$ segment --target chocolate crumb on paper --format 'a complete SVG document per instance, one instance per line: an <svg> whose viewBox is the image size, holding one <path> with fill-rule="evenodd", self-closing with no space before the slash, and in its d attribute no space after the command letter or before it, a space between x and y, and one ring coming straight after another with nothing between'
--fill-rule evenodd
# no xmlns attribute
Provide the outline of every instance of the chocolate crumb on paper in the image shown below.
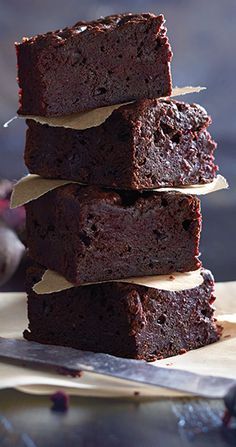
<svg viewBox="0 0 236 447"><path fill-rule="evenodd" d="M70 368L62 367L58 367L60 368L56 368L56 372L62 375L69 376L75 378L81 378L83 374L84 373L80 370L77 371L73 370L68 369Z"/></svg>

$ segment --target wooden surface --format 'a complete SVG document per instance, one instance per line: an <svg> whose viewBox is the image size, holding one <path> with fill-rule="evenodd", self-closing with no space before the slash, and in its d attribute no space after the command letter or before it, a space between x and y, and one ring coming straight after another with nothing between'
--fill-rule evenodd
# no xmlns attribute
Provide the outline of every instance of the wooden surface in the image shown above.
<svg viewBox="0 0 236 447"><path fill-rule="evenodd" d="M223 403L217 400L213 401L194 399L159 400L151 401L125 400L82 398L71 398L69 409L67 413L56 413L51 411L51 403L49 397L34 396L11 390L0 391L0 447L8 446L27 447L65 447L83 446L88 447L114 447L118 446L127 447L153 447L164 446L168 447L187 446L201 447L210 446L219 447L236 445L236 428L227 429L222 427L221 418L224 411Z"/></svg>

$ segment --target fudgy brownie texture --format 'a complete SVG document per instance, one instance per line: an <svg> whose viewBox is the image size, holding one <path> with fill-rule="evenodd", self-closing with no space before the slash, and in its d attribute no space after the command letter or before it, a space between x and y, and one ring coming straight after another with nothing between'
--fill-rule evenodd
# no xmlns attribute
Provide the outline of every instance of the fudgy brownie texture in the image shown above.
<svg viewBox="0 0 236 447"><path fill-rule="evenodd" d="M174 192L164 193L156 192L118 191L102 189L94 186L82 186L75 184L70 184L51 191L38 199L26 204L26 217L27 241L31 258L48 268L57 271L74 284L78 284L120 279L132 276L167 274L175 271L184 272L197 269L200 265L198 258L198 250L201 221L200 208L200 202L197 197Z"/></svg>
<svg viewBox="0 0 236 447"><path fill-rule="evenodd" d="M215 342L219 337L219 330L216 326L212 304L215 299L213 294L214 286L214 281L210 272L203 269L204 284L193 289L177 292L164 291L133 284L117 283L108 283L77 287L61 292L39 295L33 292L32 288L35 283L40 280L43 270L35 265L27 273L28 312L29 329L23 333L26 339L42 343L67 346L83 350L108 353L116 356L150 360L154 360L179 354Z"/></svg>
<svg viewBox="0 0 236 447"><path fill-rule="evenodd" d="M165 21L163 15L157 15L149 14L127 14L115 15L88 22L81 21L72 27L31 38L24 38L22 43L16 45L18 65L18 78L20 90L20 104L19 113L47 116L59 116L83 111L108 105L136 100L142 98L151 98L171 95L171 85L170 63L172 56L171 50L166 33L166 29L163 25Z"/></svg>
<svg viewBox="0 0 236 447"><path fill-rule="evenodd" d="M214 152L216 145L207 130L211 120L206 111L199 105L167 100L145 100L121 107L113 112L111 116L99 127L83 130L76 130L39 124L32 120L27 120L28 126L25 153L25 162L30 172L48 178L61 178L74 180L84 183L120 188L135 189L156 188L166 186L179 186L209 182L214 179L217 167L214 163Z"/></svg>

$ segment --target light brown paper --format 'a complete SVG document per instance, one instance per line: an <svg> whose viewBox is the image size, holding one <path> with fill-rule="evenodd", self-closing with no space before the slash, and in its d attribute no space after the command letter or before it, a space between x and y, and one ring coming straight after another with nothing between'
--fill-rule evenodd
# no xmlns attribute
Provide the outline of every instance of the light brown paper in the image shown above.
<svg viewBox="0 0 236 447"><path fill-rule="evenodd" d="M223 189L227 189L229 186L227 181L223 176L219 175L217 175L217 177L211 182L206 184L202 184L187 186L170 188L168 187L153 189L152 191L162 192L175 191L180 192L184 194L203 195L204 195L218 191Z"/></svg>
<svg viewBox="0 0 236 447"><path fill-rule="evenodd" d="M30 115L28 116L22 116L22 118L27 119L32 119L37 122L41 124L47 124L53 127L62 127L69 128L77 130L82 130L101 125L111 115L113 111L127 104L134 102L127 102L122 104L118 104L95 109L85 112L70 115L61 117L46 117ZM172 98L192 93L198 93L206 88L204 87L180 87L182 88L174 87L171 97ZM4 126L7 127L11 120Z"/></svg>
<svg viewBox="0 0 236 447"><path fill-rule="evenodd" d="M31 174L24 177L15 184L12 194L11 199L11 208L15 208L23 205L42 196L48 192L61 186L72 183L76 183L81 184L81 183L69 180L51 179L45 179L37 175ZM203 185L192 185L187 187L177 188L164 188L154 189L152 190L158 192L171 191L177 191L186 194L202 195L211 193L219 190L228 188L228 184L226 180L222 175L218 175L213 182Z"/></svg>
<svg viewBox="0 0 236 447"><path fill-rule="evenodd" d="M118 280L103 281L100 283L113 282L118 282L135 284L157 289L171 291L178 291L191 289L200 285L203 283L203 278L201 274L201 270L199 270L183 273L174 273L170 275L165 275L141 277L135 277ZM34 285L33 290L38 294L48 294L76 287L62 276L54 271L46 270L39 282ZM90 284L95 284L93 283L82 284L83 288Z"/></svg>
<svg viewBox="0 0 236 447"><path fill-rule="evenodd" d="M109 116L113 113L113 111L125 105L132 103L131 101L126 103L107 106L91 110L86 112L82 112L65 116L59 117L51 117L33 116L35 115L22 117L22 118L31 119L41 124L46 124L52 127L61 127L68 128L76 130L82 130L90 128L99 126L106 121Z"/></svg>
<svg viewBox="0 0 236 447"><path fill-rule="evenodd" d="M42 196L48 192L57 188L64 185L71 183L77 183L75 182L66 180L54 179L56 180L50 179L45 179L37 175L33 174L29 174L18 181L15 185L12 192L11 199L10 207L15 208L23 205Z"/></svg>
<svg viewBox="0 0 236 447"><path fill-rule="evenodd" d="M139 392L141 397L173 397L187 395L163 388L157 388L127 381L122 381L118 379L85 373L79 378L72 378L60 375L52 372L38 371L31 369L0 363L0 389L15 387L26 392L36 394L51 394L54 390L63 389L73 395L80 395L110 397L128 397L133 396L135 391ZM216 284L216 308L218 321L225 326L221 341L197 350L178 356L153 362L158 366L169 368L176 368L201 374L235 379L236 373L236 282ZM27 327L26 308L26 296L22 293L2 293L0 297L0 336L5 337L21 338L23 330Z"/></svg>

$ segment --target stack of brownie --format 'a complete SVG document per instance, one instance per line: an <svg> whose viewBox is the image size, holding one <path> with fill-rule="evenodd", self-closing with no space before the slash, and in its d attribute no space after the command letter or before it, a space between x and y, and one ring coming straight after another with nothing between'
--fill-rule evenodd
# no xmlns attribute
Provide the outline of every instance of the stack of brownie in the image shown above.
<svg viewBox="0 0 236 447"><path fill-rule="evenodd" d="M27 274L29 330L24 333L25 338L43 343L55 344L120 356L151 360L184 352L217 341L219 334L213 314L214 281L209 271L201 270L202 284L191 289L176 291L169 291L122 281L127 278L157 275L170 275L170 281L176 272L190 272L202 267L198 258L201 223L200 203L197 197L183 192L158 190L167 187L181 187L212 182L216 174L213 153L216 145L208 132L210 118L202 107L169 99L172 89L170 65L172 55L162 15L144 14L126 14L107 17L91 22L78 22L75 26L31 38L25 38L17 47L20 94L20 115L30 116L26 138L25 161L30 173L50 179L66 179L74 182L58 188L27 204L27 243L33 263ZM82 113L94 109L123 103L99 126L80 130L50 125L50 118ZM63 276L75 286L60 292L38 295L33 290L33 286L40 280L45 269L52 269ZM39 124L35 116L46 117L49 124Z"/></svg>

